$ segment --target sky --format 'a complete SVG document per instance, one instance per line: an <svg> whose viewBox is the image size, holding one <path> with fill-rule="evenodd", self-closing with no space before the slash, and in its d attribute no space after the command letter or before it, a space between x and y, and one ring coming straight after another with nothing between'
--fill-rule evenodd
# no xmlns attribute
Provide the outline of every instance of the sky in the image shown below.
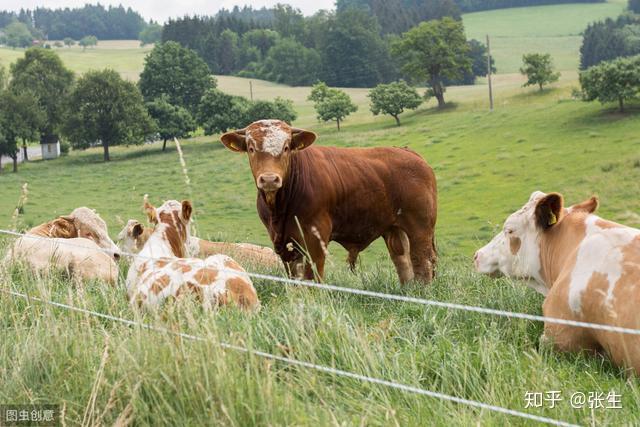
<svg viewBox="0 0 640 427"><path fill-rule="evenodd" d="M121 4L126 7L130 7L142 14L146 20L151 18L162 23L168 18L182 16L186 14L212 15L222 8L229 9L236 5L241 6L249 4L255 8L265 6L269 7L279 3L289 4L299 9L306 15L310 15L320 9L333 9L336 0L203 0L82 0L0 0L0 10L18 10L22 8L30 9L41 6L51 8L80 7L87 3L99 3L105 5L117 5Z"/></svg>

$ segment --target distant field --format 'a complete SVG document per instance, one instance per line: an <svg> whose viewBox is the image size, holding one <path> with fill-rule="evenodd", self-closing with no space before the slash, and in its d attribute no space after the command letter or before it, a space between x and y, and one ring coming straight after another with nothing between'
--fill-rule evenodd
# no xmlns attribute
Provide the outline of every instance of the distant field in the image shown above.
<svg viewBox="0 0 640 427"><path fill-rule="evenodd" d="M463 15L463 19L467 36L485 42L487 33L491 36L492 53L495 59L498 73L509 73L518 72L523 54L530 52L551 52L556 67L561 70L576 70L579 62L579 49L582 39L581 34L589 23L609 17L616 17L626 8L627 0L610 0L606 3L586 4L570 4L504 9L472 13Z"/></svg>
<svg viewBox="0 0 640 427"><path fill-rule="evenodd" d="M70 47L54 48L55 52L59 54L66 66L76 73L80 74L89 70L111 68L119 72L123 77L133 81L137 81L142 70L146 54L151 50L152 46L140 47L138 40L119 40L115 41L100 41L96 47L84 50L78 46ZM24 55L24 49L0 48L0 64L8 69L8 65Z"/></svg>

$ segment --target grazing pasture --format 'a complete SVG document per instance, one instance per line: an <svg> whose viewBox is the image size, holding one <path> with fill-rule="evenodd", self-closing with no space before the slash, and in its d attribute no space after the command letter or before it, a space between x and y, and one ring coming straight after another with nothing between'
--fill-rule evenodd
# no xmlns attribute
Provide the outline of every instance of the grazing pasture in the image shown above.
<svg viewBox="0 0 640 427"><path fill-rule="evenodd" d="M542 324L308 289L255 279L263 310L249 317L236 310L204 313L192 299L170 305L158 314L143 314L138 320L206 337L213 343L191 342L0 294L1 341L12 344L0 347L0 402L62 402L68 423L110 424L135 418L137 423L161 425L217 423L224 425L306 425L311 424L450 425L452 418L462 425L526 425L522 420L276 363L218 348L214 343L220 340L277 354L575 423L612 425L640 423L640 386L603 358L583 355L561 355L538 345ZM355 276L344 265L345 251L330 244L326 282L344 286L536 314L541 312L542 297L517 280L483 278L472 271L471 254L490 239L507 215L523 204L533 190L563 191L569 204L599 193L603 217L640 227L640 120L637 113L621 115L594 103L588 104L571 99L571 88L577 85L575 74L566 73L561 81L545 92L520 88L521 80L508 75L496 81L496 111L487 112L484 87L451 88L446 95L454 104L439 112L430 103L402 117L403 126L397 128L392 117L371 117L363 90L349 91L360 108L338 133L333 124L318 124L306 97L310 88L294 88L254 81L255 97L284 96L295 100L301 118L294 124L319 133L317 144L345 146L406 145L422 154L434 168L439 181L438 243L440 252L438 276L431 286L400 286L381 240L364 253ZM148 192L154 200L192 198L198 234L206 238L269 244L268 237L255 211L255 189L246 157L227 152L215 137L201 136L182 143L191 184L187 187L175 148L163 154L158 144L135 147L115 147L109 164L102 163L100 148L77 152L56 160L26 164L19 173L0 176L0 227L8 228L23 182L29 182L29 199L19 220L21 229L37 224L84 204L98 209L114 237L128 218L143 219L142 198ZM0 277L1 286L126 318L136 318L122 290L95 283L78 290L59 276L37 281L19 267ZM622 410L572 409L568 400L573 392L611 392L622 393ZM525 409L525 392L563 391L556 409ZM248 81L225 76L219 86L227 92L248 94Z"/></svg>
<svg viewBox="0 0 640 427"><path fill-rule="evenodd" d="M504 9L471 13L462 16L468 38L475 38L485 43L486 34L490 34L492 51L499 73L515 73L519 71L523 53L540 52L551 53L558 70L576 70L579 63L579 50L582 40L582 33L589 23L607 18L615 18L626 8L627 0L610 0L605 3L581 4L568 4Z"/></svg>

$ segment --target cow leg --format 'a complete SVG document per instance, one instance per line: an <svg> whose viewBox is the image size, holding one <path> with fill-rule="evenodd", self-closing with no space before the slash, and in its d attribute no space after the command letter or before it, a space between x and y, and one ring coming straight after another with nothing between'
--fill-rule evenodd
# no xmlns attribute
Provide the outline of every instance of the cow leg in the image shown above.
<svg viewBox="0 0 640 427"><path fill-rule="evenodd" d="M355 273L357 259L360 251L359 247L354 246L350 246L347 248L348 252L347 262L352 273Z"/></svg>
<svg viewBox="0 0 640 427"><path fill-rule="evenodd" d="M435 249L433 241L433 233L421 232L415 232L413 233L407 233L408 235L410 247L410 255L415 279L422 282L429 283L433 279L435 262L436 258Z"/></svg>
<svg viewBox="0 0 640 427"><path fill-rule="evenodd" d="M393 227L383 235L384 239L392 261L394 264L401 284L408 282L414 278L414 273L410 258L410 244L407 234L399 228Z"/></svg>

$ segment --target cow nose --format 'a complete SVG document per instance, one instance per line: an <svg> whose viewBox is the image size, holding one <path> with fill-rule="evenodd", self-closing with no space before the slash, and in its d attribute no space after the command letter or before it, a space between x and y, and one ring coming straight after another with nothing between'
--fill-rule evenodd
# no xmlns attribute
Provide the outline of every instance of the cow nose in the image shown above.
<svg viewBox="0 0 640 427"><path fill-rule="evenodd" d="M120 259L120 254L116 253L114 253L113 256L115 260L115 261L119 261Z"/></svg>
<svg viewBox="0 0 640 427"><path fill-rule="evenodd" d="M480 253L478 250L474 255L474 263L477 267L479 262Z"/></svg>
<svg viewBox="0 0 640 427"><path fill-rule="evenodd" d="M279 175L272 173L261 174L258 178L258 188L262 189L266 191L273 191L279 189L282 185L282 181Z"/></svg>

